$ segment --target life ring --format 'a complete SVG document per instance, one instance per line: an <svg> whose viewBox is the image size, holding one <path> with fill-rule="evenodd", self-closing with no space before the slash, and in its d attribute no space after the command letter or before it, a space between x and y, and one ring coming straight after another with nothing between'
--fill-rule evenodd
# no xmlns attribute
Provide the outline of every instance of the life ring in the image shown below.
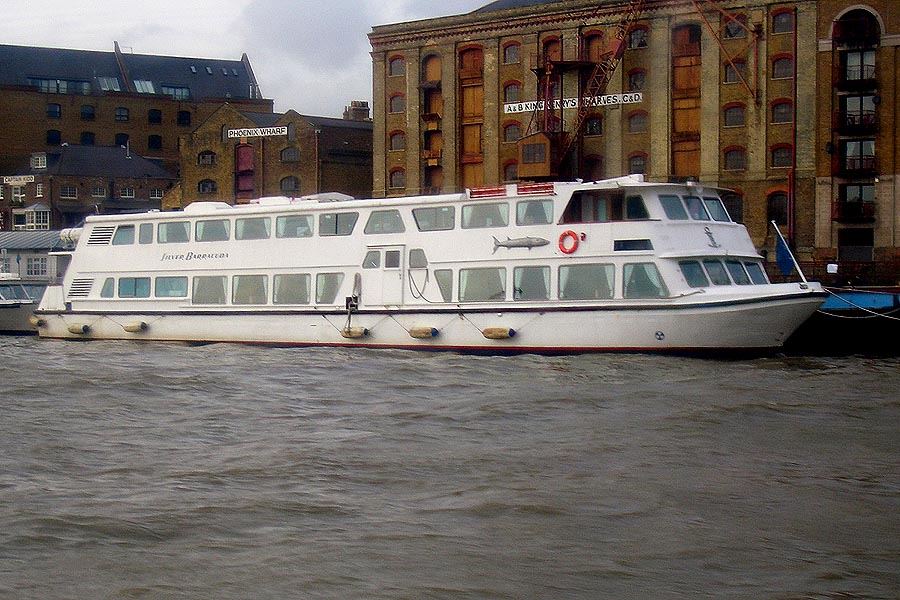
<svg viewBox="0 0 900 600"><path fill-rule="evenodd" d="M579 243L579 237L573 230L567 230L560 235L558 245L560 251L565 254L572 254L577 250ZM567 240L572 239L572 246L567 246Z"/></svg>

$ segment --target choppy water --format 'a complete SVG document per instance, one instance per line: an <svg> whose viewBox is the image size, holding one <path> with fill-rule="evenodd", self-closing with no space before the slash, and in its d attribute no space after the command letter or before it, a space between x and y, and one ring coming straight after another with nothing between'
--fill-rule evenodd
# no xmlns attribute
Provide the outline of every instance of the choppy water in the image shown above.
<svg viewBox="0 0 900 600"><path fill-rule="evenodd" d="M54 341L0 337L0 597L20 599L109 598L445 598L449 599L616 598L816 599L900 598L900 359L778 357L729 361L638 355L480 357L412 352Z"/></svg>

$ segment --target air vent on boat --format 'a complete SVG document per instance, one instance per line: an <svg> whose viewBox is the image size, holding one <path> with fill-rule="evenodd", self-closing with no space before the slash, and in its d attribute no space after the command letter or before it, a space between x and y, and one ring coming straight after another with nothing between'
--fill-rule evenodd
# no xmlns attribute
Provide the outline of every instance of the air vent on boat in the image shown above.
<svg viewBox="0 0 900 600"><path fill-rule="evenodd" d="M92 229L90 236L87 242L87 245L108 245L115 231L115 226L97 226Z"/></svg>
<svg viewBox="0 0 900 600"><path fill-rule="evenodd" d="M68 298L84 298L88 297L92 287L93 279L74 279L68 292Z"/></svg>

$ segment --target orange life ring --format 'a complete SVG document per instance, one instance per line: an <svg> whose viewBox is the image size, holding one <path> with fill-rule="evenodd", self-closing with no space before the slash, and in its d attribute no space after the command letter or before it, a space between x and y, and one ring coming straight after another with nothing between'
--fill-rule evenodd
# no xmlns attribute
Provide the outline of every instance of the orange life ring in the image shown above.
<svg viewBox="0 0 900 600"><path fill-rule="evenodd" d="M560 251L565 254L572 254L577 250L579 243L579 237L573 230L567 230L560 235L558 245ZM570 247L566 244L568 239L571 239L573 243Z"/></svg>

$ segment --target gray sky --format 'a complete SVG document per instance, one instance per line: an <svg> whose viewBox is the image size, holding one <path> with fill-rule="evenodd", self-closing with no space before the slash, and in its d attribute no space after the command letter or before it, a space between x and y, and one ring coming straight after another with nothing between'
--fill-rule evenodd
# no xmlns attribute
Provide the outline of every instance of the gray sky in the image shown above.
<svg viewBox="0 0 900 600"><path fill-rule="evenodd" d="M265 97L274 99L277 113L292 109L305 114L339 117L351 100L371 100L371 48L366 37L373 26L464 13L487 4L491 0L147 0L140 2L121 0L0 0L0 21L3 25L0 43L91 50L111 51L116 40L124 52L238 60L246 51Z"/></svg>

